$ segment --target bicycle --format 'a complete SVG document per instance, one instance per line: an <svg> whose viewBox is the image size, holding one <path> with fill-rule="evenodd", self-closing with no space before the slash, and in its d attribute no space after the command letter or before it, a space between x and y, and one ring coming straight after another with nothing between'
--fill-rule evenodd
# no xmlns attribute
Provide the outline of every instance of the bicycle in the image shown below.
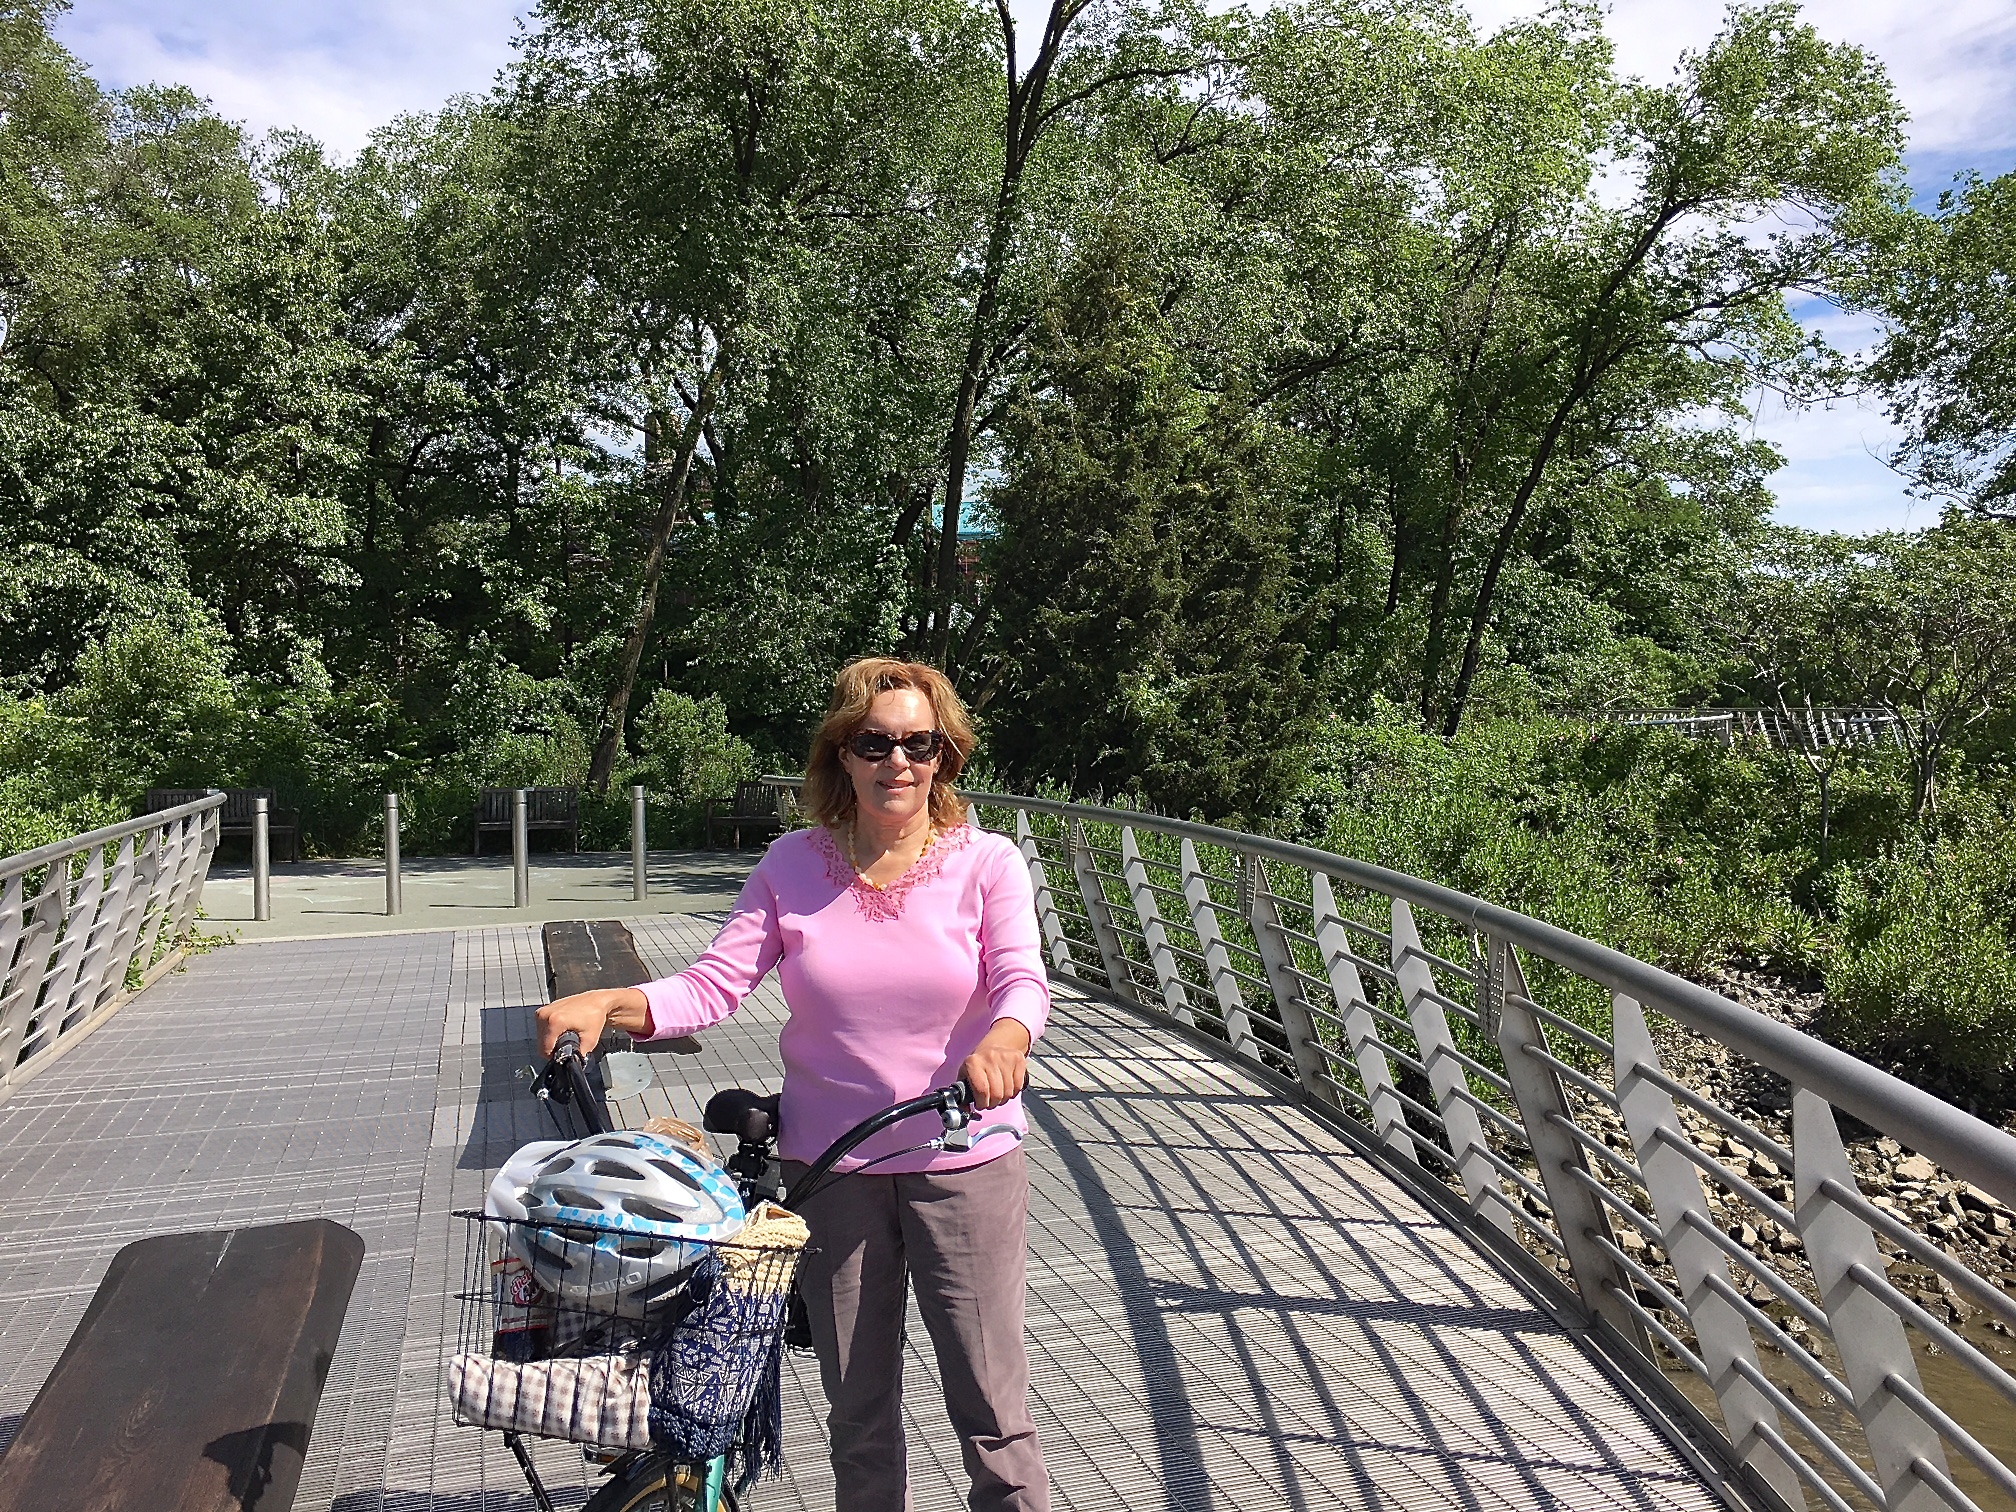
<svg viewBox="0 0 2016 1512"><path fill-rule="evenodd" d="M973 1126L971 1088L962 1080L897 1103L862 1121L838 1137L787 1191L776 1154L780 1099L737 1088L716 1092L703 1112L704 1131L736 1139L736 1151L722 1164L749 1213L767 1202L790 1211L838 1177L837 1164L871 1137L912 1118L936 1113L941 1130L931 1138L864 1163L857 1171L924 1150L967 1149L982 1139L1016 1131L1007 1125ZM751 1462L731 1481L729 1470L733 1449L700 1462L681 1460L657 1445L605 1454L585 1444L608 1478L587 1501L582 1512L737 1512L761 1471ZM615 1132L606 1104L582 1054L578 1033L564 1033L534 1083L535 1094L568 1110L595 1135ZM809 1350L811 1340L802 1302L793 1284L778 1328L785 1346ZM506 1430L505 1440L528 1483L540 1512L553 1512L552 1503L518 1431ZM610 1344L624 1329L612 1322L600 1338L589 1334L591 1344ZM480 1309L483 1298L464 1295L465 1310L473 1300Z"/></svg>

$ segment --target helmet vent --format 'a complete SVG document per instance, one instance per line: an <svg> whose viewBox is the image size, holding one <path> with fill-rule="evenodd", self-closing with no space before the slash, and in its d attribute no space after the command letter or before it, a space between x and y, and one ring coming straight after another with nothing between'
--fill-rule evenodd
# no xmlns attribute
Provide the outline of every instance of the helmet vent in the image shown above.
<svg viewBox="0 0 2016 1512"><path fill-rule="evenodd" d="M648 1220L667 1223L678 1223L684 1221L686 1215L639 1198L623 1198L622 1208L631 1215Z"/></svg>
<svg viewBox="0 0 2016 1512"><path fill-rule="evenodd" d="M605 1177L634 1182L640 1181L644 1179L641 1173L628 1166L608 1160L597 1160L590 1167L590 1174L600 1177Z"/></svg>
<svg viewBox="0 0 2016 1512"><path fill-rule="evenodd" d="M648 1163L669 1177L683 1185L696 1191L700 1190L700 1185L691 1172L663 1159L650 1159Z"/></svg>

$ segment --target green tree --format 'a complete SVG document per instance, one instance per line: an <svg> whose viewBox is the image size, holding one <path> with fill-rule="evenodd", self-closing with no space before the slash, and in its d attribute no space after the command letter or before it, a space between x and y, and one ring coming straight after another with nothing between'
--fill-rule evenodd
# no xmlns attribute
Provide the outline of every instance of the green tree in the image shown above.
<svg viewBox="0 0 2016 1512"><path fill-rule="evenodd" d="M992 499L1002 533L984 566L995 582L997 659L983 690L992 756L1017 780L1058 780L1075 791L1136 796L1164 810L1216 819L1258 818L1278 811L1300 774L1308 725L1296 625L1290 620L1284 523L1260 498L1265 431L1239 399L1200 397L1153 304L1127 280L1131 262L1124 230L1116 227L1093 249L1039 338L1040 377L1018 407L1010 429L1008 481Z"/></svg>
<svg viewBox="0 0 2016 1512"><path fill-rule="evenodd" d="M1883 316L1890 324L1864 375L1890 397L1892 417L1907 434L1893 461L1927 490L2000 515L2016 510L2016 173L1985 180L1974 174L1943 194L1929 217L1899 204L1878 205L1862 221L1864 236L1845 282L1850 303Z"/></svg>

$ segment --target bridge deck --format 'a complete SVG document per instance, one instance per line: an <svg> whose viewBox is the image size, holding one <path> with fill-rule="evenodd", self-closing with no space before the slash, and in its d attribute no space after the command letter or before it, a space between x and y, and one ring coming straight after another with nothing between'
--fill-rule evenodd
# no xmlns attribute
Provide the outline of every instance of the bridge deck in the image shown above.
<svg viewBox="0 0 2016 1512"><path fill-rule="evenodd" d="M1060 993L1032 1099L1031 1346L1037 1408L1059 1507L1709 1508L1719 1503L1605 1375L1516 1287L1341 1140L1245 1075L1102 1004ZM544 972L536 928L521 927L241 946L204 957L162 982L0 1109L0 1445L6 1442L117 1246L146 1233L327 1214L360 1230L370 1249L312 1443L297 1506L455 1512L530 1505L497 1436L447 1424L438 1395L460 1249L448 1212L478 1203L490 1169L520 1141L547 1134L513 1070L525 1063ZM624 1111L693 1117L709 1089L735 1083L773 1088L781 999L767 986L693 1058L657 1057L662 1086ZM911 1329L912 1476L918 1509L961 1506L963 1482L921 1328ZM804 1363L787 1391L788 1474L756 1492L756 1509L830 1506L816 1374ZM634 925L646 961L669 972L706 942L710 920L671 917ZM568 1445L541 1445L538 1457L570 1505L593 1481Z"/></svg>

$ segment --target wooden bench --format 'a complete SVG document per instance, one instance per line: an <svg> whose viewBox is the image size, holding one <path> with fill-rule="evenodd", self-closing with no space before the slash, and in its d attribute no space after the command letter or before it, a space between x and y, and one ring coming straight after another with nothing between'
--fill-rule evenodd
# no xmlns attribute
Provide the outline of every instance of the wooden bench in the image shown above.
<svg viewBox="0 0 2016 1512"><path fill-rule="evenodd" d="M297 1487L314 1418L364 1252L363 1240L340 1223L320 1220L173 1235L138 1240L120 1249L0 1463L0 1512L288 1512Z"/></svg>
<svg viewBox="0 0 2016 1512"><path fill-rule="evenodd" d="M542 832L564 833L568 836L570 849L578 853L579 813L579 789L571 787L526 788L527 834ZM485 832L500 831L509 836L512 826L513 788L483 788L479 792L475 816L473 854L480 855Z"/></svg>
<svg viewBox="0 0 2016 1512"><path fill-rule="evenodd" d="M786 826L785 805L788 801L780 789L774 789L759 781L745 781L737 784L733 798L710 800L706 806L705 830L707 848L717 848L717 834L732 833L734 848L741 849L745 832L764 844L782 833Z"/></svg>
<svg viewBox="0 0 2016 1512"><path fill-rule="evenodd" d="M298 813L278 808L275 792L272 788L226 788L226 802L220 811L220 838L252 838L254 831L254 803L260 797L267 799L269 845L274 852L285 851L284 860L300 861L300 834ZM217 789L156 788L147 790L143 802L143 813L161 812L209 796Z"/></svg>
<svg viewBox="0 0 2016 1512"><path fill-rule="evenodd" d="M548 999L554 999L593 989L632 986L651 980L654 975L642 961L628 928L618 920L550 922L542 926L542 942L547 960ZM649 1043L651 1051L697 1054L701 1047L699 1039L688 1036ZM612 1048L607 1035L601 1048ZM612 1047L627 1050L628 1043Z"/></svg>

